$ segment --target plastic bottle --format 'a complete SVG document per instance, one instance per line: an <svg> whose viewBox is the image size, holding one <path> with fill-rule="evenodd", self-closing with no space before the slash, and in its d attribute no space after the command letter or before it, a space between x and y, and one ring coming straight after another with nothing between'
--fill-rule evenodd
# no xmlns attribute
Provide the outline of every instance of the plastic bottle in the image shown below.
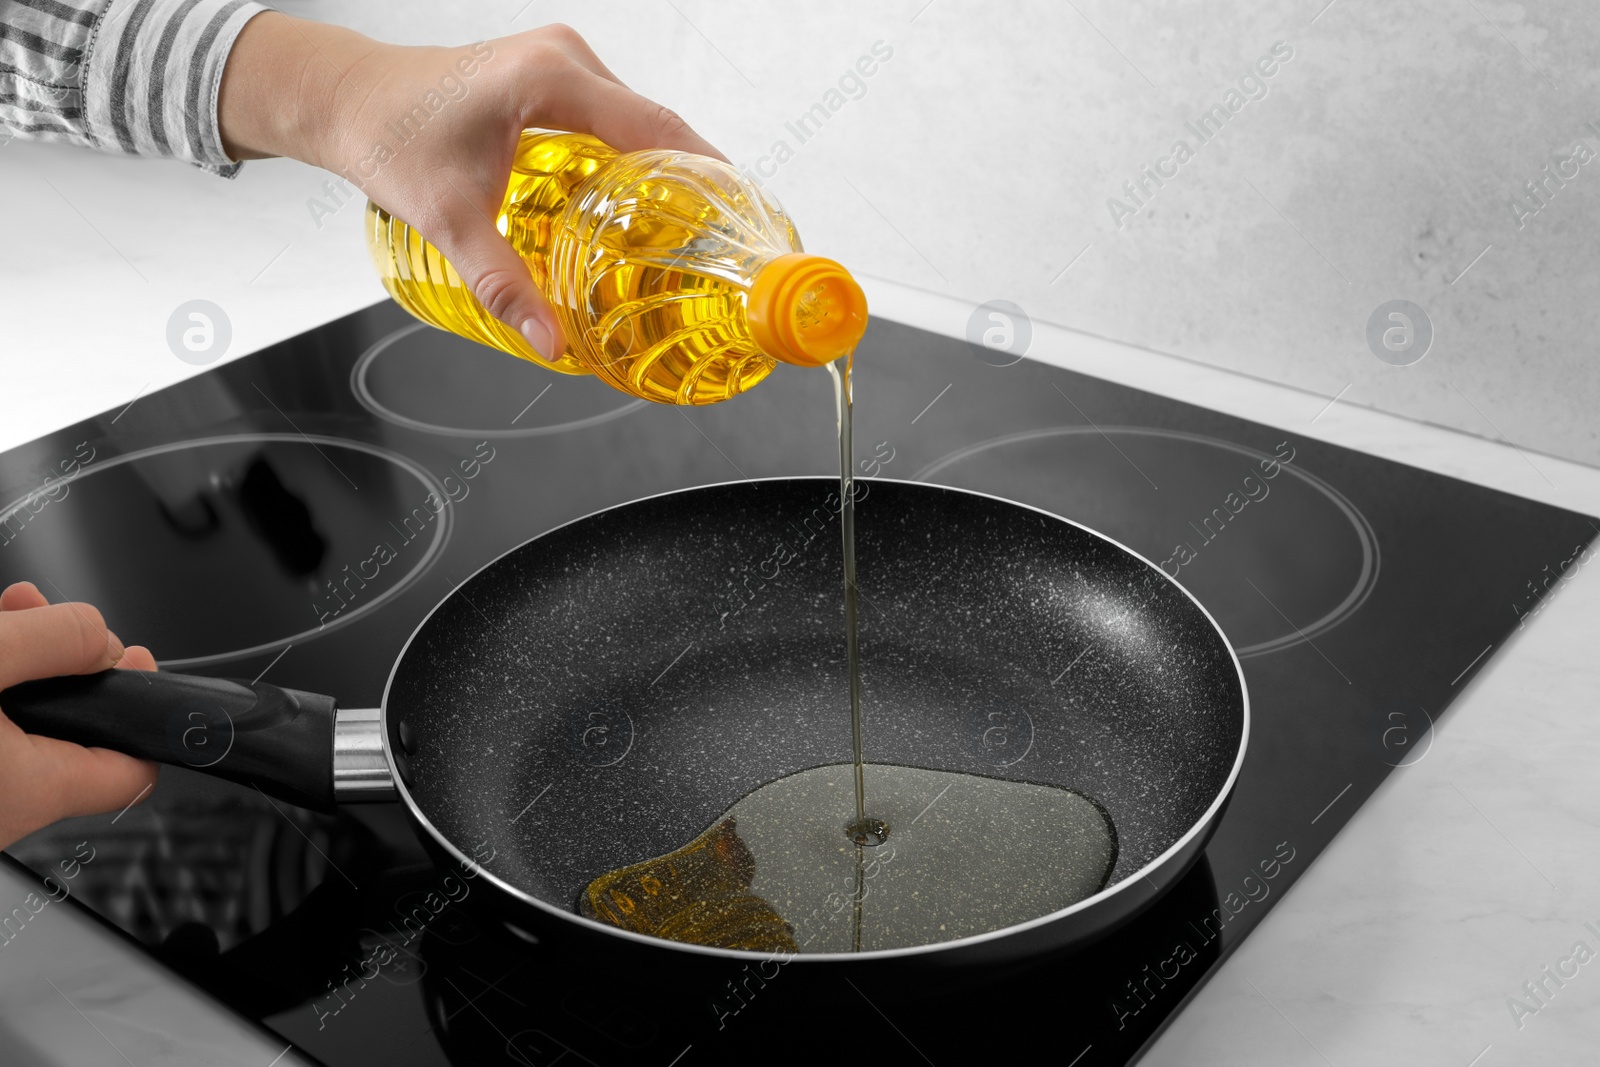
<svg viewBox="0 0 1600 1067"><path fill-rule="evenodd" d="M706 405L737 395L768 376L778 360L804 366L821 366L850 352L866 328L866 299L848 272L832 260L803 253L798 235L784 212L753 183L721 161L688 153L658 150L621 154L587 135L529 130L522 135L497 226L523 257L560 318L569 347L555 362L535 353L518 332L495 319L476 301L444 257L401 220L368 203L368 247L383 284L398 303L423 321L564 373L595 375L628 394L663 403Z"/></svg>

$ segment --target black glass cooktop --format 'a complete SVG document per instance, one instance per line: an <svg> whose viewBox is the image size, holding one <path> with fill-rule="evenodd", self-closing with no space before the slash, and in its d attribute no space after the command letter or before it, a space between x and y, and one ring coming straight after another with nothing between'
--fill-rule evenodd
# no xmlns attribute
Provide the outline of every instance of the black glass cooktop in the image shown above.
<svg viewBox="0 0 1600 1067"><path fill-rule="evenodd" d="M677 974L669 963L629 973L600 971L501 925L464 899L437 909L439 880L395 804L310 814L179 768L139 808L38 833L10 850L22 861L48 867L67 841L93 840L98 857L77 879L75 896L217 997L325 1065L680 1064L855 1056L891 1063L961 1063L1034 1053L1073 1067L1129 1063L1294 882L1388 772L1426 756L1437 719L1595 531L1581 516L1030 361L997 368L965 343L875 320L857 356L857 453L864 477L918 479L982 490L1074 518L1136 549L1183 582L1217 618L1243 660L1253 708L1249 753L1230 805L1202 858L1163 900L1095 945L1019 968L951 979L820 979L788 971ZM0 456L0 584L29 578L51 597L93 601L127 642L148 644L165 666L337 694L345 707L375 706L402 643L435 602L484 563L533 535L600 508L676 488L752 477L836 473L831 387L824 374L785 367L748 396L706 409L676 409L635 402L591 380L554 375L418 325L384 303Z"/></svg>

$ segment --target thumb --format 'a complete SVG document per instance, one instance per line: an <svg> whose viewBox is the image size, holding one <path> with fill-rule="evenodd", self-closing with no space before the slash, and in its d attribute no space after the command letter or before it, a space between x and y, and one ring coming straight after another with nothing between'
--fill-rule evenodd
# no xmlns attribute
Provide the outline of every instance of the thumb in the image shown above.
<svg viewBox="0 0 1600 1067"><path fill-rule="evenodd" d="M49 737L26 735L21 739L30 747L26 763L13 778L26 794L25 812L40 826L65 818L109 812L138 802L154 787L158 776L158 765L111 750L86 747ZM7 738L8 744L17 744L16 738Z"/></svg>
<svg viewBox="0 0 1600 1067"><path fill-rule="evenodd" d="M446 223L445 230L451 236L436 243L475 299L494 317L517 331L543 359L554 362L565 349L564 335L554 310L534 282L528 266L505 237L480 215L470 212Z"/></svg>

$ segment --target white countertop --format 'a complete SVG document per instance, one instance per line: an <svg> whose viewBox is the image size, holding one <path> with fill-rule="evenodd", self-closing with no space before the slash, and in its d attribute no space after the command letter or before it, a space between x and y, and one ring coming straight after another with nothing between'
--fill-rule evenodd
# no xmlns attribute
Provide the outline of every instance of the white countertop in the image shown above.
<svg viewBox="0 0 1600 1067"><path fill-rule="evenodd" d="M223 1067L309 1067L309 1063L280 1038L238 1016L219 1010L207 994L169 971L130 939L112 935L71 901L72 882L52 866L56 879L47 884L0 864L0 898L29 917L19 924L13 913L0 964L0 1059L9 1067ZM63 855L57 863L92 862L96 853L86 842Z"/></svg>
<svg viewBox="0 0 1600 1067"><path fill-rule="evenodd" d="M1393 774L1174 1022L1143 1062L1154 1066L1438 1064L1447 1067L1569 1062L1600 1047L1600 963L1584 964L1537 1014L1515 1020L1506 1002L1543 969L1569 957L1580 939L1600 955L1600 892L1600 732L1588 721L1600 686L1600 580L1592 565L1570 578L1546 609L1493 657L1444 718L1426 758ZM181 302L201 296L223 306L233 325L232 357L307 329L381 298L359 237L360 204L351 204L316 229L303 202L320 191L321 175L292 162L254 163L232 184L174 165L15 143L0 150L0 187L19 209L7 213L8 246L39 251L0 262L0 448L12 447L202 370L177 361L164 345L166 316ZM1318 395L1035 321L1030 357L1559 506L1600 515L1600 470L1363 408ZM962 337L975 302L998 294L972 291L964 300L869 276L862 279L876 315ZM946 235L976 258L989 251L980 234Z"/></svg>

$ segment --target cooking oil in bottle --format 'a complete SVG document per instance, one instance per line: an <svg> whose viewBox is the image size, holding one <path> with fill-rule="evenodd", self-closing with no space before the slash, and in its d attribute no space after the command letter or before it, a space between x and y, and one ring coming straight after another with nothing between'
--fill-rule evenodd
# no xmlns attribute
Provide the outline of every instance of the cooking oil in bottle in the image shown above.
<svg viewBox="0 0 1600 1067"><path fill-rule="evenodd" d="M780 361L803 366L824 366L852 350L866 328L865 296L849 274L833 260L804 253L792 222L764 192L727 163L683 152L656 150L621 154L587 135L529 130L521 138L496 226L528 264L531 274L556 311L567 339L567 351L556 360L534 351L519 332L493 318L473 296L445 257L403 221L369 202L367 213L368 246L382 283L398 303L423 321L564 373L594 375L626 393L661 403L708 405L737 395L764 379Z"/></svg>

